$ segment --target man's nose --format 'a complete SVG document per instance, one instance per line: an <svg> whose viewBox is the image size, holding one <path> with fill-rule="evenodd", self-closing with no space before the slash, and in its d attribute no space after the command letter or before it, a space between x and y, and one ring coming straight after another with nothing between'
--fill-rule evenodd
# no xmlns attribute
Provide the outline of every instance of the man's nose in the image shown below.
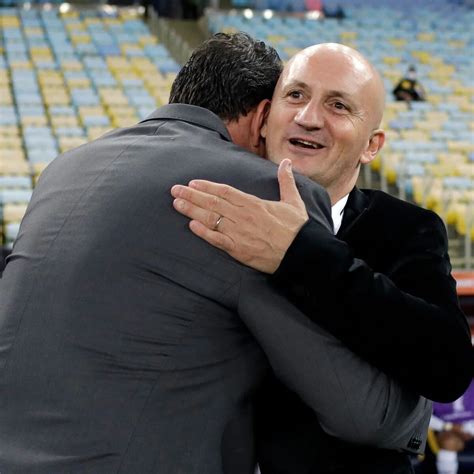
<svg viewBox="0 0 474 474"><path fill-rule="evenodd" d="M300 126L308 130L319 129L323 127L324 118L323 117L323 112L319 106L319 105L311 101L306 104L299 110L295 116L294 121Z"/></svg>

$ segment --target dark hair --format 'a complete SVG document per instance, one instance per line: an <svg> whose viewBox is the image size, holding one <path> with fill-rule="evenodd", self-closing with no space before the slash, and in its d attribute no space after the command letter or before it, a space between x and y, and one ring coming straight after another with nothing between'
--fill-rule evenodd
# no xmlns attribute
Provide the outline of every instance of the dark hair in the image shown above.
<svg viewBox="0 0 474 474"><path fill-rule="evenodd" d="M275 49L262 42L254 39L246 33L240 32L232 35L221 33L217 33L197 48L180 71L173 83L169 103L183 103L203 107L213 112L225 121L237 120L240 116L244 116L264 99L271 99L276 84L281 73L282 67L281 61Z"/></svg>

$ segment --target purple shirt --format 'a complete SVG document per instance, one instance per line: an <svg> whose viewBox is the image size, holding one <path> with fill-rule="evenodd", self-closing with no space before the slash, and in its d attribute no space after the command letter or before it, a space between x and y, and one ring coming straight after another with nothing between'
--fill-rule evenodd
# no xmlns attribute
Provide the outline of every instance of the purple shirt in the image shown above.
<svg viewBox="0 0 474 474"><path fill-rule="evenodd" d="M473 380L464 395L454 402L450 403L433 403L433 411L434 415L446 422L461 423L468 421L474 420L474 382Z"/></svg>

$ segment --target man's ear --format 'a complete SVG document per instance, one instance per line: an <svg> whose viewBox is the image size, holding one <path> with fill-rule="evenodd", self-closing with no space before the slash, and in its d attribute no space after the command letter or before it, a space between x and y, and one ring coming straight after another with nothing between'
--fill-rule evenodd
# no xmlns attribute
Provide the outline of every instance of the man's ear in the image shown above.
<svg viewBox="0 0 474 474"><path fill-rule="evenodd" d="M369 141L367 146L362 155L360 161L361 164L367 164L374 160L377 154L382 148L384 144L385 140L385 132L381 129L376 129L372 134Z"/></svg>
<svg viewBox="0 0 474 474"><path fill-rule="evenodd" d="M260 132L265 128L266 130L266 121L270 108L271 102L267 99L263 99L258 105L255 112L251 125L251 142L253 146L258 147L260 146L262 137L266 136Z"/></svg>

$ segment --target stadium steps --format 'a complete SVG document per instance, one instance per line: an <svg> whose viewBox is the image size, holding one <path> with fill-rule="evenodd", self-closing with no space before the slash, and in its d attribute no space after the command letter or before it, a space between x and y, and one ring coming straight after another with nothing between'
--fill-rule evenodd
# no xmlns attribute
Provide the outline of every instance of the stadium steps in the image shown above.
<svg viewBox="0 0 474 474"><path fill-rule="evenodd" d="M179 20L163 18L158 17L154 10L150 9L148 23L150 29L160 40L165 46L176 61L181 64L185 63L194 49L206 39L209 35L199 22L192 20Z"/></svg>

